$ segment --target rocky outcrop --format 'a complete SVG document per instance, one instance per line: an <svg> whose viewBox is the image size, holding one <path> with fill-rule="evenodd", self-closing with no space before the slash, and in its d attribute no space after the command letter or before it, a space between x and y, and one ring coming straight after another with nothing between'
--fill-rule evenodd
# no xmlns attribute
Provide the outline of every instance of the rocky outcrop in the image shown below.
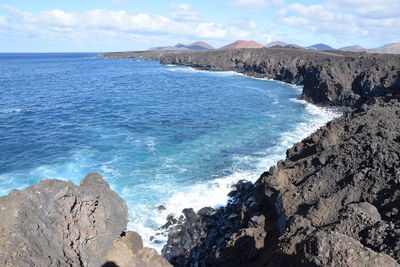
<svg viewBox="0 0 400 267"><path fill-rule="evenodd" d="M175 266L274 266L400 266L400 219L399 215L400 197L400 97L396 94L378 98L373 98L359 108L328 124L287 151L287 157L262 175L254 186L250 183L240 182L231 194L232 200L227 206L216 210L201 210L196 214L192 211L185 213L186 219L171 229L168 243L163 252Z"/></svg>
<svg viewBox="0 0 400 267"><path fill-rule="evenodd" d="M171 64L189 66L196 68L215 71L236 71L250 76L273 79L293 84L303 85L302 98L316 104L325 105L336 105L355 106L374 96L383 95L394 89L400 88L400 55L384 55L335 51L328 52L285 48L265 48L263 49L242 49L223 51L214 51L195 53L189 53L185 52L161 55L160 59L162 64Z"/></svg>
<svg viewBox="0 0 400 267"><path fill-rule="evenodd" d="M126 204L115 192L111 190L108 184L99 174L91 173L86 176L77 187L74 183L57 180L44 180L21 191L13 190L6 196L0 198L0 266L101 266L107 262L107 255L112 255L123 242L127 250L135 251L132 265L120 265L124 266L134 266L135 260L160 262L164 261L165 265L150 265L154 266L166 266L166 262L153 251L143 251L141 242L125 242L129 237L136 236L136 241L139 237L131 232L123 233L127 225L127 218L128 212ZM108 260L112 259L121 260L111 256Z"/></svg>
<svg viewBox="0 0 400 267"><path fill-rule="evenodd" d="M285 160L279 162L268 171L262 174L255 185L242 180L230 194L231 200L226 206L218 209L204 208L195 213L192 209L184 209L182 218L169 217L165 226L169 231L168 243L163 250L163 255L176 266L400 266L400 219L399 215L400 197L400 56L336 51L317 51L276 47L261 49L239 49L226 51L170 53L159 56L161 63L187 66L210 71L236 71L250 76L273 79L304 86L301 98L320 105L338 105L352 107L353 111L321 128L315 133L289 149Z"/></svg>

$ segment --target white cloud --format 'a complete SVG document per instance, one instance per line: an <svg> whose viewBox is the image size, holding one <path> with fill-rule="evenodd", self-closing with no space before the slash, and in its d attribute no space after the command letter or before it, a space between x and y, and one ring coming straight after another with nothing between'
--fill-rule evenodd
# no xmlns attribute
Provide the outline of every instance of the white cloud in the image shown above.
<svg viewBox="0 0 400 267"><path fill-rule="evenodd" d="M68 27L75 26L78 21L78 19L74 13L67 13L61 10L55 9L57 10L46 11L42 12L39 18L37 18L45 24L61 26L62 27Z"/></svg>
<svg viewBox="0 0 400 267"><path fill-rule="evenodd" d="M172 4L170 5L173 10L173 12L171 16L173 19L185 21L195 21L199 19L199 15L197 11L191 6L186 4Z"/></svg>
<svg viewBox="0 0 400 267"><path fill-rule="evenodd" d="M268 3L267 2L266 0L237 0L231 3L232 6L245 8L254 9L266 7Z"/></svg>
<svg viewBox="0 0 400 267"><path fill-rule="evenodd" d="M191 39L218 39L233 40L245 38L250 35L250 33L237 27L199 20L197 12L190 6L186 5L177 5L175 11L170 17L153 14L114 10L95 9L84 12L68 12L58 9L46 11L35 14L17 9L11 6L0 6L0 11L3 10L4 16L0 17L0 25L2 25L0 35L0 39L27 39L44 40L54 42L93 44L100 41L99 45L109 42L119 43L130 42L136 38L135 42L145 42L145 40L155 39L159 40L165 37L166 40Z"/></svg>
<svg viewBox="0 0 400 267"><path fill-rule="evenodd" d="M5 17L1 16L0 17L0 25L5 25L6 24L6 20Z"/></svg>
<svg viewBox="0 0 400 267"><path fill-rule="evenodd" d="M390 18L399 17L400 13L400 0L378 0L380 1L372 0L328 0L326 3L327 6L333 9L347 11L351 13L370 18L372 17L377 18Z"/></svg>
<svg viewBox="0 0 400 267"><path fill-rule="evenodd" d="M276 14L280 23L296 28L301 28L310 32L319 34L330 35L337 40L345 41L352 40L358 40L362 38L378 39L385 40L384 42L393 42L397 41L400 34L400 1L396 0L383 0L378 2L369 0L327 0L324 4L304 5L299 3L295 3L279 10ZM396 11L392 11L394 7Z"/></svg>
<svg viewBox="0 0 400 267"><path fill-rule="evenodd" d="M257 28L257 24L253 21L250 21L248 24L248 28L251 29L256 29Z"/></svg>

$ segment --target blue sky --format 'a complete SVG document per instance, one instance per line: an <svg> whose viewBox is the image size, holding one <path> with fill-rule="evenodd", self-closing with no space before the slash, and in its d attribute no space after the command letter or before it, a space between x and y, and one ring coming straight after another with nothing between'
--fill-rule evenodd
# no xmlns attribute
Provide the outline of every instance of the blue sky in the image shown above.
<svg viewBox="0 0 400 267"><path fill-rule="evenodd" d="M154 46L173 45L179 42L186 43L202 40L218 47L239 39L254 40L263 44L277 40L305 46L321 42L336 47L358 44L368 48L380 46L389 43L400 42L400 0L316 0L312 1L288 0L208 0L164 1L110 0L63 1L37 0L0 0L0 52L8 52L109 51L142 50Z"/></svg>

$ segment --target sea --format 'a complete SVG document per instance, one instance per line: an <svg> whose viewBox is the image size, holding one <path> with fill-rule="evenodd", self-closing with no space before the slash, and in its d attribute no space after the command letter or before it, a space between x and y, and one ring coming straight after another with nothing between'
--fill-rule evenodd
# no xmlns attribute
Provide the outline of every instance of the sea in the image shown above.
<svg viewBox="0 0 400 267"><path fill-rule="evenodd" d="M191 207L197 210L205 206L216 207L226 204L232 185L239 180L256 181L260 174L285 156L286 150L332 119L340 115L339 111L321 108L299 100L302 88L272 80L251 78L234 72L206 72L187 67L161 65L155 61L143 61L124 59L97 59L95 53L26 53L22 54L0 54L0 195L6 195L13 189L23 189L45 178L55 178L72 181L76 184L90 172L99 172L127 203L129 210L128 229L140 232L146 245L160 250L167 239L159 229L169 214L179 215L182 209ZM162 205L166 210L158 209Z"/></svg>

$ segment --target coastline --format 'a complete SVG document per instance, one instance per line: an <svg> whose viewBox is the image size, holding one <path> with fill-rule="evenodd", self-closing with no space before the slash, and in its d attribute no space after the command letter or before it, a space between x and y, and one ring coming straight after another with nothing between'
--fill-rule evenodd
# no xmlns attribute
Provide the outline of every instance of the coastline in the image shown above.
<svg viewBox="0 0 400 267"><path fill-rule="evenodd" d="M240 266L245 263L254 266L263 266L267 263L278 266L295 266L307 263L319 266L332 261L339 265L353 266L356 262L396 265L397 250L391 244L386 251L390 256L376 249L382 241L374 240L348 233L342 222L341 213L327 214L328 225L332 224L332 220L337 220L335 229L340 232L331 234L325 230L311 230L314 236L310 238L299 238L287 228L285 231L285 225L289 224L297 230L299 226L307 229L305 222L310 220L308 213L300 210L300 214L287 215L287 208L295 203L285 204L282 199L285 195L285 191L290 191L292 171L283 175L280 169L285 170L286 162L297 153L304 153L306 157L311 157L316 152L304 150L310 139L317 140L316 136L327 127L331 129L333 125L339 125L361 112L356 110L361 106L361 111L368 115L369 109L376 109L376 103L389 102L396 103L396 94L399 87L399 76L398 66L392 65L392 81L382 86L382 79L370 78L376 74L363 75L361 79L366 79L370 82L359 82L360 75L352 77L351 88L337 93L337 85L325 87L328 98L322 99L319 91L308 89L308 93L316 93L316 95L308 95L303 92L302 99L314 103L316 102L323 106L347 106L351 111L337 121L329 123L287 151L287 159L279 162L261 175L254 187L244 182L239 182L230 194L232 198L226 207L216 209L204 208L195 213L192 208L184 210L185 220L169 222L176 225L169 228L169 238L167 246L163 250L163 254L176 266L184 266L192 264L204 264L231 266ZM346 223L351 227L358 227L359 231L378 231L370 225L381 220L381 207L373 200L375 193L371 192L365 202L365 197L357 200L357 196L343 205L345 210L353 210L354 214ZM221 68L216 66L211 67L207 58L196 58L197 54L183 53L181 54L172 54L159 58L162 64L174 64L208 71L212 70L237 71L236 67ZM343 256L349 248L345 246L343 242L351 243L352 248L367 256L363 258L355 258L355 262L345 264ZM311 250L302 252L303 246L317 246L322 242L329 242L332 246L317 248L330 250L338 246L334 254L317 254ZM304 161L305 166L322 166L320 171L328 166L325 157L317 156L317 159ZM303 222L290 221L290 215L304 217ZM368 223L356 226L357 216L363 217ZM328 144L337 138L328 136ZM319 201L307 205L319 207ZM371 213L364 213L365 209L376 210ZM340 97L343 92L348 98L344 100ZM250 76L262 78L250 71ZM304 156L296 157L294 161L301 160ZM207 63L204 65L198 64L197 60ZM296 244L297 249L293 249L290 244ZM308 80L302 80L300 84L306 84ZM313 81L319 89L318 81ZM389 100L384 98L378 96L388 96ZM387 216L385 220L394 220ZM282 240L284 234L289 237ZM328 146L321 142L320 146ZM300 195L306 193L299 190ZM229 221L221 224L221 220ZM329 96L329 91L335 92ZM258 68L253 65L250 69ZM383 119L379 113L378 118ZM243 55L248 51L243 50ZM307 178L301 178L304 182Z"/></svg>
<svg viewBox="0 0 400 267"><path fill-rule="evenodd" d="M287 150L285 159L274 162L269 170L264 172L255 182L239 181L228 194L229 198L227 205L216 208L204 207L196 211L190 208L182 210L184 215L179 218L168 217L165 229L169 232L168 242L161 253L175 266L201 265L224 266L284 266L324 266L328 264L351 266L358 264L369 264L385 266L397 266L400 261L400 247L396 241L400 236L400 225L397 207L400 198L399 161L400 128L399 66L389 66L389 69L376 69L360 80L352 75L351 87L337 92L338 84L329 83L336 77L326 77L324 70L308 69L317 80L313 80L314 89L306 88L311 95L304 95L301 101L318 102L322 106L337 107L345 103L351 111L310 133L300 131L306 137ZM183 61L184 66L194 59L194 68L200 68L196 56L188 60L189 53L175 53L161 56L160 60ZM269 71L263 64L237 67L244 61L235 61L233 69L238 72L249 67L249 72L240 75L266 75L254 74L254 70ZM282 79L286 81L297 81L301 84L307 84L308 73L295 74L292 70L288 74L283 66L283 72L292 77ZM50 198L58 197L69 198L61 187L50 194ZM118 222L117 228L110 236L117 238L123 227L124 222ZM104 184L98 178L82 184ZM323 96L315 90L320 88L322 83L327 94ZM240 58L250 50L240 50L234 57ZM41 182L33 195L40 193L45 182ZM78 262L80 258L80 252L77 257L69 259ZM248 61L252 61L255 52L251 52ZM78 217L78 221L85 223L85 218ZM111 207L117 203L105 201ZM382 82L382 75L389 77ZM101 217L96 223L101 225ZM105 257L102 249L100 257ZM128 216L117 215L123 219ZM10 196L19 192L13 191ZM250 77L258 79L263 77Z"/></svg>
<svg viewBox="0 0 400 267"><path fill-rule="evenodd" d="M235 184L241 180L246 180L254 183L265 170L274 165L280 160L284 160L286 151L296 143L307 137L314 132L320 127L332 120L338 118L343 115L343 111L337 107L321 107L305 101L293 98L289 100L301 104L313 118L306 123L303 122L293 126L293 129L282 133L277 144L267 150L270 152L265 152L266 157L258 158L253 170L238 170L226 176L219 177L210 181L196 184L191 187L184 192L180 192L167 200L166 202L160 203L165 209L158 211L154 215L157 219L160 228L167 222L166 218L172 214L177 218L182 215L182 210L186 208L193 208L195 212L206 206L214 208L222 207L226 205L231 197L228 196ZM168 233L167 229L162 229L155 231L136 222L128 222L128 230L139 232L143 238L145 246L154 248L160 253L167 241L166 237ZM299 89L297 86L279 81L271 80L266 80L272 82L278 82ZM250 77L240 73L233 74L264 81L265 79ZM204 72L201 70L192 69L195 71Z"/></svg>
<svg viewBox="0 0 400 267"><path fill-rule="evenodd" d="M384 121L386 134L392 131L387 127L399 127L392 123L393 119L399 111L399 96L389 96L386 98L372 99L370 103L321 128L311 135L288 150L286 160L280 161L268 171L264 172L255 184L241 181L230 194L231 200L226 207L216 209L204 208L196 213L191 209L184 210L185 218L169 229L170 233L167 246L163 250L163 254L176 266L187 266L195 263L222 266L241 266L245 264L251 266L295 266L310 265L323 266L332 262L340 266L351 266L369 264L388 266L397 266L399 259L399 248L390 236L400 229L395 210L391 213L386 211L395 207L398 200L398 183L393 189L391 183L396 181L396 174L376 174L382 164L394 164L389 166L399 166L398 155L393 154L394 160L389 163L379 154L369 155L370 151L364 151L363 144L369 134L379 132L379 128L375 126L378 120ZM382 145L382 151L396 151L389 136ZM364 127L366 120L371 125L368 132L359 132L359 126ZM351 263L347 261L348 250L355 251ZM365 162L365 156L373 158L373 163ZM382 207L382 201L386 201L387 208ZM371 147L375 147L374 142L368 141ZM338 164L345 164L340 168L334 166ZM386 173L392 173L391 169L386 169ZM359 170L353 168L365 165ZM377 248L384 246L383 251ZM358 257L361 253L365 257ZM357 154L351 153L356 150Z"/></svg>

